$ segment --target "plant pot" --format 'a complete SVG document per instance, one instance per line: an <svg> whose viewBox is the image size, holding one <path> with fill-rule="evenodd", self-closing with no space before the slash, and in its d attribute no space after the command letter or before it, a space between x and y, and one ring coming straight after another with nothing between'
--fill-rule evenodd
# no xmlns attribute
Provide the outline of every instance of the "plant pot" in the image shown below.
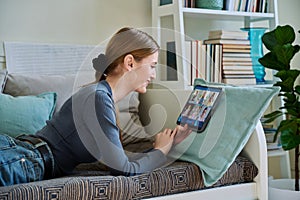
<svg viewBox="0 0 300 200"><path fill-rule="evenodd" d="M300 199L300 191L296 191L294 190L295 180L293 179L272 179L274 180L269 180L269 200L280 200L284 199L289 200L293 200Z"/></svg>

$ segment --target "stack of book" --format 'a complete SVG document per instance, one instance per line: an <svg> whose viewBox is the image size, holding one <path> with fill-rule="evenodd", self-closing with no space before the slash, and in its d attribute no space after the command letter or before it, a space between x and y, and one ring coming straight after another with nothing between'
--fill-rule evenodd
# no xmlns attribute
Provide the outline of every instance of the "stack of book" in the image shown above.
<svg viewBox="0 0 300 200"><path fill-rule="evenodd" d="M279 134L276 139L275 136L277 129L273 127L273 125L269 123L265 123L265 119L263 118L261 118L261 120L265 135L267 145L267 149L270 150L277 150L282 148L281 141L280 143ZM275 141L274 139L275 137Z"/></svg>
<svg viewBox="0 0 300 200"><path fill-rule="evenodd" d="M256 84L256 82L252 67L251 54L251 47L250 42L248 38L248 32L242 31L233 31L217 30L215 31L210 31L209 33L208 40L205 40L205 44L212 46L218 45L222 45L221 61L220 65L221 77L222 77L221 82L229 84L241 85L252 84Z"/></svg>

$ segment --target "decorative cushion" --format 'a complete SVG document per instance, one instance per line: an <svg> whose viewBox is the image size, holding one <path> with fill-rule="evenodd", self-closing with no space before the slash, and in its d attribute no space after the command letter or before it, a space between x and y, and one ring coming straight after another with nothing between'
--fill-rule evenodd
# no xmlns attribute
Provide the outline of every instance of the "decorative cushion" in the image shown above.
<svg viewBox="0 0 300 200"><path fill-rule="evenodd" d="M205 131L199 134L194 132L184 141L177 146L175 152L184 152L180 159L196 163L200 168L203 176L205 185L209 186L215 183L226 171L244 147L255 128L260 118L268 106L273 97L279 92L279 88L273 87L268 88L258 87L241 87L215 83L208 83L201 79L196 79L194 85L200 84L205 85L222 87L224 92L221 97L221 101L211 119Z"/></svg>
<svg viewBox="0 0 300 200"><path fill-rule="evenodd" d="M3 92L7 77L7 71L5 69L1 69L3 70L0 70L0 93L2 93Z"/></svg>
<svg viewBox="0 0 300 200"><path fill-rule="evenodd" d="M7 94L0 94L0 133L9 135L14 137L21 134L33 134L37 131L41 129L46 124L46 120L49 120L52 116L55 108L56 102L56 93L43 93L36 96L22 96L14 97Z"/></svg>
<svg viewBox="0 0 300 200"><path fill-rule="evenodd" d="M73 87L75 78L75 75L32 75L8 74L7 82L4 89L4 93L9 94L13 96L19 96L36 95L45 92L53 92L57 93L57 103L55 111L59 110L65 101L72 95L73 91Z"/></svg>

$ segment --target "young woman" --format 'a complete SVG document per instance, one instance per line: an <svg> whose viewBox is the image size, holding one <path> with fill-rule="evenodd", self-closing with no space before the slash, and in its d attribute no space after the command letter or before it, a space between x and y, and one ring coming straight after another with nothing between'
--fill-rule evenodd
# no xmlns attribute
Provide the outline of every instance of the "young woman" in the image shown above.
<svg viewBox="0 0 300 200"><path fill-rule="evenodd" d="M114 105L132 91L136 91L145 94L147 86L156 75L155 68L158 58L159 47L152 37L142 31L131 28L123 28L112 37L106 48L105 54L101 54L92 61L98 78L95 83L82 88L68 100L64 104L43 129L39 131L34 135L22 135L15 139L4 135L0 135L0 149L1 153L0 164L0 186L41 180L70 174L78 164L99 161L106 165L110 170L112 174L133 175L150 171L165 164L167 160L166 156L173 145L183 140L191 132L185 127L177 126L174 130L166 129L156 135L153 149L134 157L128 158L122 147L117 120L117 113Z"/></svg>

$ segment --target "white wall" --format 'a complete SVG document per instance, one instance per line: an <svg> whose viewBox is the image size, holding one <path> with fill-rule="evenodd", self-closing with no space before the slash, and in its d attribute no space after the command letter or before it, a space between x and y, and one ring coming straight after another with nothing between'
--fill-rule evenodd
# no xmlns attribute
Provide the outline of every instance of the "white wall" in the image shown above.
<svg viewBox="0 0 300 200"><path fill-rule="evenodd" d="M276 0L278 1L278 3L279 11L278 9L279 23L280 25L284 25L288 24L290 25L297 31L296 36L296 43L299 44L300 44L300 33L297 32L300 30L300 16L299 12L300 8L300 1L298 0ZM292 63L293 68L294 67L300 69L300 53L299 52L293 60Z"/></svg>
<svg viewBox="0 0 300 200"><path fill-rule="evenodd" d="M105 40L118 29L124 26L145 27L151 26L151 0L59 0L0 0L0 44L4 41L23 41L61 43L86 44L97 44ZM293 25L298 31L300 28L299 16L300 0L278 0L279 14L279 23L284 24L288 23ZM199 30L190 36L197 37ZM0 56L3 55L3 48L0 48ZM231 23L227 26L234 28ZM188 22L186 26L192 26Z"/></svg>
<svg viewBox="0 0 300 200"><path fill-rule="evenodd" d="M85 44L97 44L105 40L117 30L124 26L142 27L151 25L151 1L147 0L58 0L0 0L0 45L4 41L20 41L41 42L62 43ZM3 48L0 48L0 56L3 55Z"/></svg>

